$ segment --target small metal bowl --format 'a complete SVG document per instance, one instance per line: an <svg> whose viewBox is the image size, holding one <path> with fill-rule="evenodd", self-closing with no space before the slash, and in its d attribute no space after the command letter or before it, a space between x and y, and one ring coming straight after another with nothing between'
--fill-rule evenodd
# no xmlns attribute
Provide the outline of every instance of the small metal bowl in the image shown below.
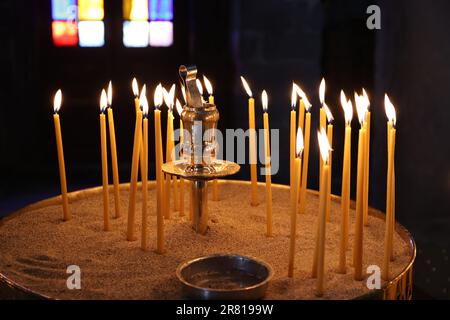
<svg viewBox="0 0 450 320"><path fill-rule="evenodd" d="M222 299L229 300L254 300L263 298L265 294L273 274L272 268L266 263L258 259L237 255L232 255L228 254L224 255L219 254L194 259L183 263L178 267L176 273L178 278L182 284L183 290L183 295L187 298L209 300L218 300Z"/></svg>

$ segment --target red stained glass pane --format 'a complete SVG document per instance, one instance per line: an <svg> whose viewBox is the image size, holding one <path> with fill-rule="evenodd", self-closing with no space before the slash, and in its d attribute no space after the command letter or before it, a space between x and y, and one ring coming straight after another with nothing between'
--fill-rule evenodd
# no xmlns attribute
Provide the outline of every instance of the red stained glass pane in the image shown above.
<svg viewBox="0 0 450 320"><path fill-rule="evenodd" d="M55 46L77 46L78 42L78 33L77 26L76 22L64 21L52 21L52 32L53 42Z"/></svg>

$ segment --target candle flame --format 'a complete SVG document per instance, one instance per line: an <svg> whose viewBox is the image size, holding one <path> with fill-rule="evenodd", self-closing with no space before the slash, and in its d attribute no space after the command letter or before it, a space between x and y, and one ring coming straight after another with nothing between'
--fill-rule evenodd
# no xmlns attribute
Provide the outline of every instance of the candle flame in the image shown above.
<svg viewBox="0 0 450 320"><path fill-rule="evenodd" d="M319 87L319 95L320 101L322 105L325 103L325 93L326 87L325 80L323 77Z"/></svg>
<svg viewBox="0 0 450 320"><path fill-rule="evenodd" d="M241 76L241 81L247 94L251 99L252 96L252 92L247 82L243 76Z"/></svg>
<svg viewBox="0 0 450 320"><path fill-rule="evenodd" d="M347 104L345 110L344 109L345 120L348 126L351 122L353 117L353 105L350 99L349 101L348 99Z"/></svg>
<svg viewBox="0 0 450 320"><path fill-rule="evenodd" d="M154 104L156 109L160 109L161 105L162 107L163 99L163 89L161 83L156 87L156 89L154 95Z"/></svg>
<svg viewBox="0 0 450 320"><path fill-rule="evenodd" d="M200 93L200 95L204 96L203 95L203 87L200 80L198 79L196 79L196 84L198 89Z"/></svg>
<svg viewBox="0 0 450 320"><path fill-rule="evenodd" d="M328 106L324 102L323 106L325 110L328 123L332 123L334 119L333 115L332 115L331 111Z"/></svg>
<svg viewBox="0 0 450 320"><path fill-rule="evenodd" d="M172 104L172 109L174 105L175 95L176 86L174 83L171 87L170 91L169 92L169 97Z"/></svg>
<svg viewBox="0 0 450 320"><path fill-rule="evenodd" d="M294 81L293 86L296 91L298 96L303 99L303 96L305 96L305 94L301 88L300 88Z"/></svg>
<svg viewBox="0 0 450 320"><path fill-rule="evenodd" d="M356 93L355 94L355 102L358 116L361 126L363 125L366 120L367 110L367 106L364 98Z"/></svg>
<svg viewBox="0 0 450 320"><path fill-rule="evenodd" d="M296 85L294 82L293 84L291 98L291 106L292 110L295 110L297 103L297 94Z"/></svg>
<svg viewBox="0 0 450 320"><path fill-rule="evenodd" d="M168 108L169 108L170 112L173 112L174 103L175 89L176 87L174 83L169 91L167 91L164 87L163 90L164 101Z"/></svg>
<svg viewBox="0 0 450 320"><path fill-rule="evenodd" d="M181 85L181 89L183 98L185 103L187 103L186 92L185 86L183 85Z"/></svg>
<svg viewBox="0 0 450 320"><path fill-rule="evenodd" d="M303 102L305 106L306 111L309 112L312 106L312 105L309 101L309 100L306 95L304 91L296 84L295 83L295 88L297 92L297 93L303 101Z"/></svg>
<svg viewBox="0 0 450 320"><path fill-rule="evenodd" d="M138 85L136 78L133 78L132 83L132 88L134 96L137 97L139 96L139 92Z"/></svg>
<svg viewBox="0 0 450 320"><path fill-rule="evenodd" d="M213 88L211 83L206 76L203 76L204 83L207 91L210 96L214 95L213 94Z"/></svg>
<svg viewBox="0 0 450 320"><path fill-rule="evenodd" d="M390 100L389 96L386 93L385 96L385 111L388 119L390 123L394 126L396 125L396 111L394 106Z"/></svg>
<svg viewBox="0 0 450 320"><path fill-rule="evenodd" d="M141 93L140 101L141 109L142 107L144 117L147 117L149 112L149 106L146 94L144 92L143 96Z"/></svg>
<svg viewBox="0 0 450 320"><path fill-rule="evenodd" d="M108 102L108 106L110 106L111 108L112 104L113 92L112 85L112 81L109 81L107 93Z"/></svg>
<svg viewBox="0 0 450 320"><path fill-rule="evenodd" d="M54 105L53 103L54 108L54 112L57 113L58 113L61 107L62 103L62 92L60 88L56 93L54 97Z"/></svg>
<svg viewBox="0 0 450 320"><path fill-rule="evenodd" d="M345 111L347 104L347 98L343 90L341 90L340 95L340 101L341 105L344 110Z"/></svg>
<svg viewBox="0 0 450 320"><path fill-rule="evenodd" d="M103 89L101 93L100 102L100 109L101 113L104 113L107 107L107 94L105 90Z"/></svg>
<svg viewBox="0 0 450 320"><path fill-rule="evenodd" d="M302 154L304 149L304 140L303 136L302 129L299 127L297 131L296 148L296 153L297 157L301 157Z"/></svg>
<svg viewBox="0 0 450 320"><path fill-rule="evenodd" d="M146 84L144 84L141 91L140 95L139 100L144 99L145 99L146 95ZM140 103L141 108L142 107L142 103Z"/></svg>
<svg viewBox="0 0 450 320"><path fill-rule="evenodd" d="M347 98L343 90L341 90L340 98L341 102L341 105L344 111L345 121L348 124L346 125L350 125L351 122L353 117L353 106L350 100L347 100Z"/></svg>
<svg viewBox="0 0 450 320"><path fill-rule="evenodd" d="M331 152L331 147L326 133L323 127L321 129L320 133L318 130L318 139L321 156L324 163L324 164L328 164L329 154L330 150Z"/></svg>
<svg viewBox="0 0 450 320"><path fill-rule="evenodd" d="M176 106L177 112L181 118L181 116L183 111L183 108L179 100L177 98L176 101Z"/></svg>
<svg viewBox="0 0 450 320"><path fill-rule="evenodd" d="M262 94L261 98L262 96L262 101L263 111L266 112L268 111L268 96L266 90L263 90Z"/></svg>
<svg viewBox="0 0 450 320"><path fill-rule="evenodd" d="M363 90L363 95L362 95L367 108L368 109L369 109L370 103L369 97L368 97L367 93L363 87L362 92Z"/></svg>

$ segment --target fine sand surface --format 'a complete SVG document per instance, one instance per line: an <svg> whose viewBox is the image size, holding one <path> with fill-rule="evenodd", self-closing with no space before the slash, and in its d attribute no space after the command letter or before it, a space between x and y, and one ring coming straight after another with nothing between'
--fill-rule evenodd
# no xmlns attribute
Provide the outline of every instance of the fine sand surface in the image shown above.
<svg viewBox="0 0 450 320"><path fill-rule="evenodd" d="M315 299L316 279L311 278L312 261L318 212L318 196L314 193L308 193L306 214L297 216L297 235L294 279L287 278L289 235L290 229L289 188L273 185L273 238L266 237L264 186L259 186L260 206L250 207L250 184L221 181L220 188L221 201L209 201L210 229L206 236L196 234L190 226L188 189L186 184L185 208L186 216L181 218L177 212L172 212L172 220L165 220L166 255L155 254L156 238L155 193L154 184L150 184L148 209L149 251L143 251L140 247L140 241L126 242L126 229L128 205L128 192L126 186L122 186L121 199L122 218L111 220L112 232L103 232L102 196L98 189L83 191L71 195L70 209L74 218L68 222L62 222L61 206L53 204L42 208L26 210L0 222L0 272L13 281L36 292L58 299L182 299L180 286L175 274L177 266L188 259L216 253L232 253L253 256L268 262L274 268L274 277L270 284L266 299ZM350 211L350 241L347 253L348 271L346 275L336 273L339 253L340 219L340 203L332 200L331 211L331 222L327 223L326 240L325 294L322 299L349 299L367 293L366 281L354 281L351 267L352 253L354 210ZM364 271L368 265L382 266L384 235L385 228L383 220L369 216L369 226L364 229ZM395 233L394 240L395 261L391 263L392 275L400 273L410 260L411 252L408 244ZM81 267L81 290L68 290L66 269L70 264ZM138 192L136 235L140 236L141 193ZM110 194L112 216L114 210L113 193Z"/></svg>

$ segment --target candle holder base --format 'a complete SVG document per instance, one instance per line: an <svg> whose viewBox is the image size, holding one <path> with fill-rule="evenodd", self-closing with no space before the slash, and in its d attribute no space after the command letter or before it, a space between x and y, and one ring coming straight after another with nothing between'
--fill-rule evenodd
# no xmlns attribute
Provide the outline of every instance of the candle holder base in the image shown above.
<svg viewBox="0 0 450 320"><path fill-rule="evenodd" d="M222 178L236 173L240 170L240 166L234 162L218 160L210 165L192 165L182 160L180 160L164 164L162 167L163 172L170 175L193 181L193 185L191 193L193 210L193 228L196 232L196 233L204 235L208 230L208 204L207 181Z"/></svg>

